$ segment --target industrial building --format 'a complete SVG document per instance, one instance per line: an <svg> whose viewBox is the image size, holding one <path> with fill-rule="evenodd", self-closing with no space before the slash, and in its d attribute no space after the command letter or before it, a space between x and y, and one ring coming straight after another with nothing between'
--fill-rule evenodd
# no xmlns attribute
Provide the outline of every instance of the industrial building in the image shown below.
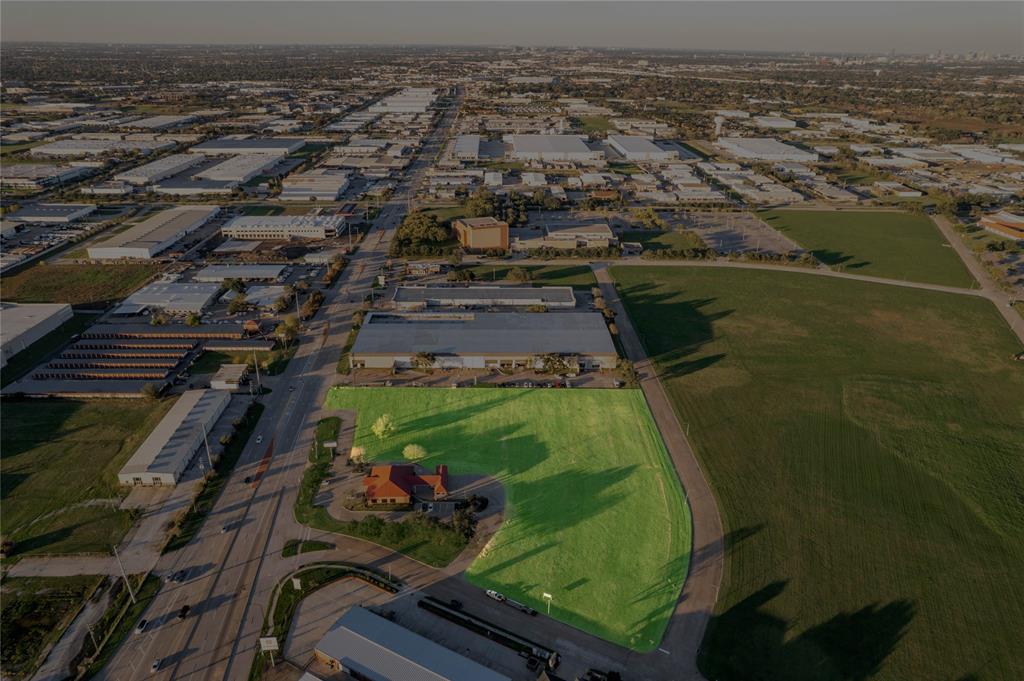
<svg viewBox="0 0 1024 681"><path fill-rule="evenodd" d="M17 222L41 224L65 224L73 222L89 215L97 209L96 204L56 204L40 203L22 207L8 217L12 220Z"/></svg>
<svg viewBox="0 0 1024 681"><path fill-rule="evenodd" d="M676 151L663 149L648 138L634 135L608 135L608 145L626 159L632 161L674 161L680 158Z"/></svg>
<svg viewBox="0 0 1024 681"><path fill-rule="evenodd" d="M580 135L541 135L535 134L517 135L505 135L504 141L512 145L511 157L516 160L553 162L560 161L571 161L585 163L599 162L604 160L604 152L600 150L591 150Z"/></svg>
<svg viewBox="0 0 1024 681"><path fill-rule="evenodd" d="M1018 215L1005 210L994 214L982 217L978 224L984 229L999 236L1006 237L1017 240L1024 240L1024 215Z"/></svg>
<svg viewBox="0 0 1024 681"><path fill-rule="evenodd" d="M202 162L204 156L192 154L173 154L116 175L114 179L134 185L148 185L181 172Z"/></svg>
<svg viewBox="0 0 1024 681"><path fill-rule="evenodd" d="M478 218L464 218L452 220L452 227L455 234L463 248L473 251L484 251L493 249L508 250L509 246L509 224L504 221L500 221L493 217L480 217Z"/></svg>
<svg viewBox="0 0 1024 681"><path fill-rule="evenodd" d="M11 163L0 166L0 188L35 191L74 182L95 172L95 168L34 163Z"/></svg>
<svg viewBox="0 0 1024 681"><path fill-rule="evenodd" d="M237 186L261 174L268 172L284 158L284 153L274 152L273 153L241 154L232 156L212 166L198 171L191 175L191 179L230 183Z"/></svg>
<svg viewBox="0 0 1024 681"><path fill-rule="evenodd" d="M354 678L378 681L389 679L408 681L511 681L508 677L498 673L398 625L359 606L353 606L333 625L316 645L314 652L317 661L338 672L344 672Z"/></svg>
<svg viewBox="0 0 1024 681"><path fill-rule="evenodd" d="M335 201L339 199L349 184L349 171L322 168L302 173L293 174L282 181L282 190L278 198L283 201Z"/></svg>
<svg viewBox="0 0 1024 681"><path fill-rule="evenodd" d="M118 474L119 483L125 485L147 485L170 486L175 485L201 448L205 446L206 436L230 402L230 393L219 390L190 390L183 393L152 432L133 454Z"/></svg>
<svg viewBox="0 0 1024 681"><path fill-rule="evenodd" d="M5 366L11 357L24 350L40 339L66 322L72 319L73 315L70 305L64 304L22 304L0 303L0 366Z"/></svg>
<svg viewBox="0 0 1024 681"><path fill-rule="evenodd" d="M238 279L244 281L271 281L277 279L285 269L285 265L211 265L204 268L194 275L193 280L199 282L214 282L219 283L229 279Z"/></svg>
<svg viewBox="0 0 1024 681"><path fill-rule="evenodd" d="M571 286L534 287L526 286L447 286L425 285L423 286L398 286L392 299L396 309L403 311L412 311L432 307L520 307L543 306L547 308L574 308L576 304L575 296Z"/></svg>
<svg viewBox="0 0 1024 681"><path fill-rule="evenodd" d="M479 159L481 135L477 134L464 134L457 137L455 141L453 152L453 157L458 160L475 161Z"/></svg>
<svg viewBox="0 0 1024 681"><path fill-rule="evenodd" d="M436 91L432 88L417 88L409 87L393 95L387 97L369 107L367 111L374 114L397 113L426 113L437 99Z"/></svg>
<svg viewBox="0 0 1024 681"><path fill-rule="evenodd" d="M28 152L33 156L88 156L134 152L149 153L173 147L174 143L170 141L146 140L89 139L65 139L34 147Z"/></svg>
<svg viewBox="0 0 1024 681"><path fill-rule="evenodd" d="M136 129L151 131L162 131L181 126L197 120L197 117L193 115L174 115L164 114L162 115L156 115L128 122L122 125L121 128Z"/></svg>
<svg viewBox="0 0 1024 681"><path fill-rule="evenodd" d="M151 259L203 225L219 213L219 208L215 206L180 206L161 212L98 244L87 249L88 256L93 259Z"/></svg>
<svg viewBox="0 0 1024 681"><path fill-rule="evenodd" d="M364 321L350 356L351 368L413 368L418 352L433 356L432 367L441 368L507 369L536 367L540 355L555 354L581 369L610 369L616 366L617 354L602 314L594 312L553 312L547 313L501 312L438 312L434 313L370 313Z"/></svg>
<svg viewBox="0 0 1024 681"><path fill-rule="evenodd" d="M715 145L724 151L738 158L762 161L780 161L813 162L817 161L819 157L816 152L807 151L771 138L722 137L716 141Z"/></svg>
<svg viewBox="0 0 1024 681"><path fill-rule="evenodd" d="M234 391L242 388L248 377L249 369L247 364L222 364L218 370L210 380L210 389L217 390Z"/></svg>
<svg viewBox="0 0 1024 681"><path fill-rule="evenodd" d="M220 291L220 285L215 283L205 283L155 282L145 286L126 298L115 310L116 315L136 315L148 310L162 310L171 314L200 313L215 301Z"/></svg>
<svg viewBox="0 0 1024 681"><path fill-rule="evenodd" d="M543 225L545 234L537 237L532 230L519 230L512 244L512 251L524 251L541 248L569 250L580 248L606 248L617 244L618 240L608 223L602 220L595 221L556 221Z"/></svg>
<svg viewBox="0 0 1024 681"><path fill-rule="evenodd" d="M242 138L229 136L201 143L190 148L189 152L215 156L224 155L241 155L268 154L282 156L295 152L305 146L305 140L293 138Z"/></svg>
<svg viewBox="0 0 1024 681"><path fill-rule="evenodd" d="M344 226L346 218L340 215L313 214L301 216L268 215L254 216L240 216L232 219L221 228L221 233L228 238L242 240L285 240L293 238L324 239L336 236Z"/></svg>

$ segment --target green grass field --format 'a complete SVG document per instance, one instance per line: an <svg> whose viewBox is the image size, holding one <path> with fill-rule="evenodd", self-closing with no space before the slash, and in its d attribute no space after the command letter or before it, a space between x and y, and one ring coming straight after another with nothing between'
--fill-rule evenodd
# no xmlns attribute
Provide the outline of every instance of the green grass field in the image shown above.
<svg viewBox="0 0 1024 681"><path fill-rule="evenodd" d="M1024 475L1021 420L1024 413L1024 367L1012 357L1022 347L988 301L971 297L790 273L707 269L614 267L613 273L646 346L653 356L716 495L727 535L726 571L714 621L703 644L702 669L713 680L810 679L829 681L856 679L1024 679Z"/></svg>
<svg viewBox="0 0 1024 681"><path fill-rule="evenodd" d="M140 399L108 400L41 400L3 401L0 464L3 504L2 533L5 538L15 541L15 554L105 552L122 537L132 523L132 514L115 508L119 495L116 473L171 406L172 400L156 402Z"/></svg>
<svg viewBox="0 0 1024 681"><path fill-rule="evenodd" d="M77 265L39 264L2 279L3 298L10 302L39 303L68 303L74 305L104 305L121 299L143 285L159 268L154 264Z"/></svg>
<svg viewBox="0 0 1024 681"><path fill-rule="evenodd" d="M759 213L760 218L808 250L821 261L832 268L856 274L969 288L976 282L928 216L891 211L832 211L772 210Z"/></svg>
<svg viewBox="0 0 1024 681"><path fill-rule="evenodd" d="M614 129L607 117L601 116L581 116L578 120L584 133L605 132Z"/></svg>
<svg viewBox="0 0 1024 681"><path fill-rule="evenodd" d="M542 266L520 266L531 273L531 284L547 286L570 286L580 289L587 290L596 285L596 280L590 267L586 265L546 265ZM468 268L474 272L477 282L482 283L505 280L511 270L519 266L513 264L507 265L475 265Z"/></svg>
<svg viewBox="0 0 1024 681"><path fill-rule="evenodd" d="M335 388L329 393L327 408L358 410L356 445L365 447L367 458L383 461L402 460L402 447L415 442L428 451L424 466L446 463L452 474L487 474L499 479L506 489L507 505L504 525L468 569L468 580L482 588L492 588L540 610L546 608L541 593L553 594L552 616L601 637L640 651L652 651L660 640L685 578L690 552L690 524L684 496L641 392L628 390L559 390L367 388ZM369 431L374 421L382 413L390 413L397 421L397 432L381 443Z"/></svg>
<svg viewBox="0 0 1024 681"><path fill-rule="evenodd" d="M621 240L625 242L640 242L646 250L654 251L669 250L681 250L697 248L701 248L705 246L704 242L693 232L646 230L624 231L621 235Z"/></svg>

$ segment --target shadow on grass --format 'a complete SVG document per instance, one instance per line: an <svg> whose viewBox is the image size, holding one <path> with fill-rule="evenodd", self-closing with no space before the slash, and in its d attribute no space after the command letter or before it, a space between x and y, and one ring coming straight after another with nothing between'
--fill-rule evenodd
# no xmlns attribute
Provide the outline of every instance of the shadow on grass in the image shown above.
<svg viewBox="0 0 1024 681"><path fill-rule="evenodd" d="M701 669L709 678L755 680L784 679L798 681L862 681L879 674L886 659L905 635L916 611L913 602L905 599L895 600L885 604L871 603L853 612L841 612L795 636L791 634L792 624L771 612L770 602L785 590L788 582L776 580L710 620L700 660Z"/></svg>
<svg viewBox="0 0 1024 681"><path fill-rule="evenodd" d="M855 256L842 253L842 252L823 249L814 249L809 252L823 264L830 266L842 265L844 269L858 269L873 264L869 261L850 262Z"/></svg>

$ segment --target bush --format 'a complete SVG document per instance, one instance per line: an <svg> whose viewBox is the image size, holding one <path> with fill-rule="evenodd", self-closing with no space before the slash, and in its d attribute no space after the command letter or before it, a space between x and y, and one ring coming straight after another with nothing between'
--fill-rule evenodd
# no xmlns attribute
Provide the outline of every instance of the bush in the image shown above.
<svg viewBox="0 0 1024 681"><path fill-rule="evenodd" d="M408 444L403 449L403 457L408 460L417 461L426 457L427 453L425 448L417 444Z"/></svg>

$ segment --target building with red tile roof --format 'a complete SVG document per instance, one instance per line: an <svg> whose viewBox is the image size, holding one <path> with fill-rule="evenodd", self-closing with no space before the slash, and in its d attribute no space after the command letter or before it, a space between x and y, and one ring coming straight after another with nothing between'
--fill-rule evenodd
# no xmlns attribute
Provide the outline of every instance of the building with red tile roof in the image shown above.
<svg viewBox="0 0 1024 681"><path fill-rule="evenodd" d="M447 466L438 464L433 475L420 473L414 465L390 464L374 466L363 480L364 493L367 504L410 504L414 497L424 500L439 500L448 497L448 475Z"/></svg>

